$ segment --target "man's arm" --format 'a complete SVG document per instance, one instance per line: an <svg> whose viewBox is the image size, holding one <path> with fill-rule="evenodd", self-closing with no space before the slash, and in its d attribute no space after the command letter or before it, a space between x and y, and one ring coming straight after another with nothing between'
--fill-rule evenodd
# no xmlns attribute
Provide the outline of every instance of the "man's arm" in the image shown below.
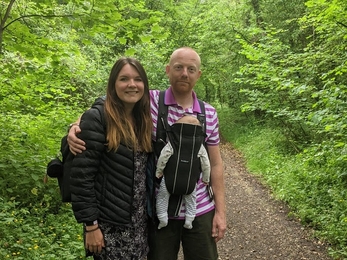
<svg viewBox="0 0 347 260"><path fill-rule="evenodd" d="M67 140L68 143L70 148L70 151L75 155L78 153L82 153L83 150L85 150L85 142L77 137L77 134L81 132L81 130L79 126L81 118L81 115L76 122L72 124L72 125L68 133Z"/></svg>
<svg viewBox="0 0 347 260"><path fill-rule="evenodd" d="M211 186L214 194L215 208L215 215L213 221L212 231L212 235L215 239L216 242L223 238L226 230L226 213L225 196L224 175L223 168L223 164L220 152L219 145L214 146L207 146L208 152L210 157L211 171Z"/></svg>

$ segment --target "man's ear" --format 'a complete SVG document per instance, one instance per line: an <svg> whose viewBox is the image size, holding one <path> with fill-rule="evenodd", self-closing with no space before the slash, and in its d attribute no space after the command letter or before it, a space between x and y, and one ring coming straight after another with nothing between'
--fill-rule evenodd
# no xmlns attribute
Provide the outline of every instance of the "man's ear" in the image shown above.
<svg viewBox="0 0 347 260"><path fill-rule="evenodd" d="M170 71L170 65L166 65L166 70L165 68L166 74L167 75L168 75Z"/></svg>
<svg viewBox="0 0 347 260"><path fill-rule="evenodd" d="M197 78L200 78L202 73L202 71L200 70L198 71L199 77Z"/></svg>

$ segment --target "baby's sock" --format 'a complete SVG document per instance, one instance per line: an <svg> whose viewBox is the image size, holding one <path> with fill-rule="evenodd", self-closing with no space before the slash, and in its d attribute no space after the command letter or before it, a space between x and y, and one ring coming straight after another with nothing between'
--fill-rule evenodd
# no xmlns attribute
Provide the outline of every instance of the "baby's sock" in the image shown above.
<svg viewBox="0 0 347 260"><path fill-rule="evenodd" d="M185 221L184 228L188 229L192 229L193 228L192 223L195 217L193 216L187 216L186 214L185 219Z"/></svg>
<svg viewBox="0 0 347 260"><path fill-rule="evenodd" d="M167 226L168 222L168 218L167 214L162 214L164 215L158 215L159 222L158 229L160 229Z"/></svg>

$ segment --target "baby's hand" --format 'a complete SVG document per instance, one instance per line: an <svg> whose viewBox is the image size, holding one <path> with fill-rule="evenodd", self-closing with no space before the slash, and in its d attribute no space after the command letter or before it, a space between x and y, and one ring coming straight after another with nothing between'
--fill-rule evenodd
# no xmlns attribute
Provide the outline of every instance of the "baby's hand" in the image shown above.
<svg viewBox="0 0 347 260"><path fill-rule="evenodd" d="M156 176L158 179L162 177L163 175L162 171L161 173L156 173Z"/></svg>

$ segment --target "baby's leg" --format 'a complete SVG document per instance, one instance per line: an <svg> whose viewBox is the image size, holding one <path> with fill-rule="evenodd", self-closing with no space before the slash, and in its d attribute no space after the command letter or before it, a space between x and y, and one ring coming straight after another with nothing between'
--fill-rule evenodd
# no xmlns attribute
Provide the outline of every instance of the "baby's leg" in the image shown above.
<svg viewBox="0 0 347 260"><path fill-rule="evenodd" d="M158 230L159 229L160 229L168 225L168 215L167 210L168 212L168 206L170 195L165 185L165 183L164 176L161 181L159 191L158 191L156 204L157 216L159 220Z"/></svg>
<svg viewBox="0 0 347 260"><path fill-rule="evenodd" d="M195 190L190 194L182 196L185 202L186 211L185 216L185 222L184 227L188 229L192 229L192 223L195 218L196 212L196 192Z"/></svg>

